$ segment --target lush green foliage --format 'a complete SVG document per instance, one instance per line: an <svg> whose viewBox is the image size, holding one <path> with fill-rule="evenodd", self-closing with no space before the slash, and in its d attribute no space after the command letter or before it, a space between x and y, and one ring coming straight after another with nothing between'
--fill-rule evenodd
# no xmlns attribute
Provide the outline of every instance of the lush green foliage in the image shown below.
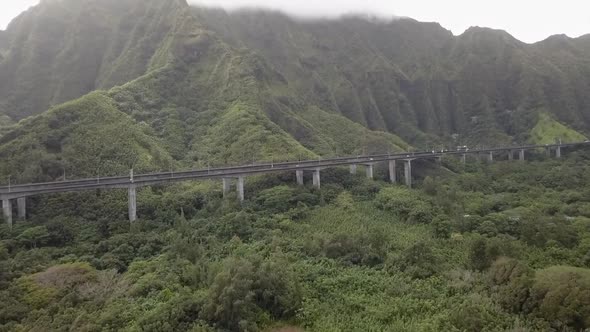
<svg viewBox="0 0 590 332"><path fill-rule="evenodd" d="M95 92L75 101L64 104L49 111L40 116L22 121L19 126L0 139L0 175L3 179L12 174L13 183L29 181L43 181L63 178L64 174L68 177L92 177L128 174L130 168L145 172L150 170L167 169L173 166L174 162L168 153L163 149L159 140L154 138L149 129L135 122L128 116L118 111L111 99L101 92Z"/></svg>
<svg viewBox="0 0 590 332"><path fill-rule="evenodd" d="M553 144L557 141L560 140L564 142L577 142L586 140L586 137L575 131L554 120L547 113L541 113L539 116L539 120L535 127L531 130L530 137L531 142L535 144Z"/></svg>
<svg viewBox="0 0 590 332"><path fill-rule="evenodd" d="M588 152L563 151L569 158L557 161L535 154L528 156L533 162L484 164L444 160L443 169L416 162L417 190L351 176L346 169L322 170L322 190L294 186L293 174L250 178L247 182L247 201L239 205L235 196L222 199L220 185L210 182L143 188L137 192L140 221L130 225L126 220L126 193L117 190L30 197L28 222L18 221L12 229L0 224L0 331L240 331L305 329L312 331L459 331L538 330L573 331L590 328L590 169ZM200 167L335 155L408 150L409 144L430 149L435 143L480 144L581 140L589 128L587 114L588 60L575 41L552 39L536 45L524 45L502 32L474 28L457 38L436 25L404 20L385 23L351 17L331 22L297 22L272 13L228 14L214 10L190 9L184 1L128 0L46 1L12 23L0 37L0 183L8 176L15 182L126 174L131 167L138 171ZM376 169L377 176L385 180L385 169ZM49 106L77 98L44 112Z"/></svg>
<svg viewBox="0 0 590 332"><path fill-rule="evenodd" d="M125 195L116 191L35 198L31 203L31 221L17 222L13 230L0 226L0 331L39 329L101 331L238 331L273 330L291 326L313 331L369 330L456 331L537 330L575 331L589 327L590 294L590 220L588 213L590 173L588 152L570 154L561 162L548 160L525 163L468 164L468 170L442 177L431 174L420 188L412 190L350 175L346 169L325 170L322 174L322 190L296 186L291 175L248 179L247 201L240 206L233 197L222 199L219 183L184 184L165 188L145 188L138 192L140 222L131 225L125 221Z"/></svg>

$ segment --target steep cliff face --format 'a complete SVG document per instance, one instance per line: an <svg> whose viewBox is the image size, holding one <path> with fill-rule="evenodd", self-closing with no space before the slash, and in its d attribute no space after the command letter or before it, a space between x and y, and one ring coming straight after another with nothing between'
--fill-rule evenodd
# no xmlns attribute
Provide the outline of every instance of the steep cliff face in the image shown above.
<svg viewBox="0 0 590 332"><path fill-rule="evenodd" d="M150 151L164 151L176 168L261 160L282 159L404 150L411 144L423 148L442 142L449 144L499 144L556 139L546 135L581 137L575 130L587 134L590 122L589 100L590 72L589 39L555 36L535 45L524 44L502 31L473 27L457 38L437 24L404 19L384 21L351 16L336 20L296 21L279 13L254 11L231 13L212 9L192 8L183 0L167 1L157 0L64 0L44 2L16 18L0 36L0 157L12 159L0 166L0 176L25 167L28 154L35 153L34 163L50 165L41 172L30 172L29 178L42 178L65 167L80 168L74 155L53 147L69 144L64 134L30 135L26 133L58 131L59 124L45 125L43 120L15 121L50 110L60 120L64 108L53 106L100 89L101 105L107 105L112 120L117 112L154 141ZM83 102L88 95L64 109L85 120L93 103ZM113 123L94 116L97 133L112 133ZM110 161L117 172L129 166L128 160ZM145 162L144 169L161 167L164 162ZM549 135L541 132L542 128L552 128Z"/></svg>
<svg viewBox="0 0 590 332"><path fill-rule="evenodd" d="M248 47L259 53L279 72L285 76L294 90L311 102L343 115L370 128L392 131L412 140L426 133L444 137L459 134L469 141L508 142L514 139L523 141L541 113L550 112L556 120L567 123L578 130L587 132L589 128L590 105L586 92L590 81L587 43L587 38L571 39L559 35L533 45L524 44L503 31L473 27L457 38L438 25L405 19L382 22L352 17L329 21L300 21L291 19L279 13L251 11L229 13L219 10L194 8L194 12L201 22L217 32L232 44Z"/></svg>
<svg viewBox="0 0 590 332"><path fill-rule="evenodd" d="M51 106L79 97L94 90L109 88L132 80L161 65L163 61L160 50L166 46L166 42L186 7L184 0L165 1L151 0L84 0L80 1L64 0L60 1L45 1L16 18L0 38L0 53L4 55L0 62L0 113L18 119L43 112Z"/></svg>
<svg viewBox="0 0 590 332"><path fill-rule="evenodd" d="M82 145L89 144L88 150L79 146L80 151L94 151L100 155L113 155L105 163L111 164L107 171L101 166L104 175L119 174L131 166L152 170L160 168L167 163L172 167L202 167L256 161L313 158L316 154L329 155L356 154L370 147L376 151L394 151L407 148L407 143L391 133L374 132L346 118L320 109L306 102L290 89L285 77L271 68L264 58L248 49L234 47L226 43L216 34L207 30L190 12L187 4L173 14L174 20L153 51L129 52L106 66L104 61L93 79L106 88L116 82L105 83L126 68L127 57L144 56L144 74L131 71L129 82L101 92L99 105L109 105L104 121L96 113L93 93L65 106L58 106L49 111L55 119L82 118L67 126L68 130L76 130L77 123L90 131L89 123L94 122L96 134L91 141L84 139ZM0 142L0 155L4 161L0 167L0 174L20 173L22 181L46 179L48 175L54 176L66 167L70 174L87 174L86 166L90 167L93 163L80 163L75 154L66 148L72 141L56 120L47 125L47 115L43 113L9 128L0 128L5 133ZM103 140L113 143L112 136L125 141L129 138L113 134L119 126L112 120L116 113L129 124L131 131L139 130L152 139L153 146L149 151L163 151L174 160L151 158L138 159L137 165L129 162L117 144L100 144L94 147L94 141L101 141L99 133L110 135ZM133 154L145 156L151 155L133 148L122 144L121 149L134 150ZM93 9L87 2L82 11ZM163 7L155 12L171 12ZM55 57L49 57L53 62L62 63ZM26 114L12 108L20 116ZM333 130L327 130L325 126L333 126ZM32 167L35 171L21 171ZM147 2L144 9L151 8Z"/></svg>

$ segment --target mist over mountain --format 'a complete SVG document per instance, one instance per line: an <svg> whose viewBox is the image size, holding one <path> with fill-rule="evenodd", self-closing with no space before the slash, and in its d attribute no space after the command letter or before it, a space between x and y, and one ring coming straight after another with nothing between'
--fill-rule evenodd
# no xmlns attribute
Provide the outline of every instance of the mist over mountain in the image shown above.
<svg viewBox="0 0 590 332"><path fill-rule="evenodd" d="M587 129L588 117L588 102L586 95L588 84L588 55L583 38L577 39L557 36L531 46L520 42L505 32L483 28L471 28L458 38L438 25L405 19L382 24L351 18L330 22L301 22L276 13L249 11L228 13L221 11L208 12L198 17L232 43L255 49L292 82L307 80L301 85L307 88L322 83L332 96L344 95L353 100L339 100L338 96L327 108L341 111L348 116L375 129L384 129L395 132L401 129L395 125L401 122L403 127L414 126L422 131L441 135L467 132L472 116L488 117L489 125L513 137L531 128L510 129L515 121L506 119L506 111L520 110L518 116L535 111L552 113L561 121L578 125L578 129ZM409 111L405 117L400 113L400 99L407 99ZM379 88L394 98L383 101ZM369 77L373 74L384 76L377 83ZM321 83L310 81L314 74L321 79ZM302 91L298 94L310 93L317 98L317 91ZM536 105L527 105L529 99ZM323 100L325 106L331 102Z"/></svg>
<svg viewBox="0 0 590 332"><path fill-rule="evenodd" d="M590 131L590 43L587 37L573 39L557 35L535 45L524 44L503 31L473 27L459 37L435 23L424 23L409 19L382 20L355 15L328 20L299 20L274 11L252 10L231 11L190 6L185 1L131 0L117 1L83 0L45 1L14 20L0 36L0 135L0 155L19 154L8 147L23 144L23 130L37 133L32 146L38 159L29 177L44 177L48 170L36 164L69 164L62 154L69 141L65 132L56 136L54 125L41 130L35 127L49 108L80 97L79 117L85 117L85 95L99 89L109 105L132 119L179 165L240 162L273 158L276 154L286 158L390 151L436 144L511 144L515 142L551 142L558 138L581 138ZM0 167L6 174L26 160L24 156ZM50 149L46 143L50 136L55 141ZM541 128L559 128L549 133Z"/></svg>
<svg viewBox="0 0 590 332"><path fill-rule="evenodd" d="M306 20L317 20L338 19L344 16L357 15L369 18L377 18L385 20L390 20L397 17L394 13L395 4L387 1L379 0L372 0L360 2L353 0L323 1L319 2L303 1L296 2L285 0L274 0L270 1L260 0L189 0L188 3L195 7L202 7L212 9L220 9L232 12L239 11L273 11L282 13L292 18Z"/></svg>

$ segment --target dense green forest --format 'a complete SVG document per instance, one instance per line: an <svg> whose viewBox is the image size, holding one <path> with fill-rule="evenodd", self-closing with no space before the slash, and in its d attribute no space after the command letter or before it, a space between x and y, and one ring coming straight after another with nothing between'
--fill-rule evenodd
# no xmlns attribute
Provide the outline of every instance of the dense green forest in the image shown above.
<svg viewBox="0 0 590 332"><path fill-rule="evenodd" d="M296 186L292 174L248 178L246 200L241 206L235 197L222 198L220 184L212 182L187 183L176 186L143 188L138 194L140 221L130 224L126 219L126 194L122 191L54 195L33 200L28 221L0 227L0 299L0 331L281 331L448 331L580 331L590 326L590 151L567 152L567 159L559 160L536 155L528 162L469 163L465 166L453 159L444 160L441 168L425 164L416 169L422 179L417 190L367 179L361 175L351 176L346 169L324 170L321 190ZM386 179L385 169L378 171L378 179Z"/></svg>

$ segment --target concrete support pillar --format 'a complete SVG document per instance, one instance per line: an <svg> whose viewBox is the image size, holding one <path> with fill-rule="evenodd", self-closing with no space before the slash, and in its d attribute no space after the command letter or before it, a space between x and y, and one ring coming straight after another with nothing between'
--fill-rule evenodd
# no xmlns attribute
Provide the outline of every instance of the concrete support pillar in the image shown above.
<svg viewBox="0 0 590 332"><path fill-rule="evenodd" d="M461 158L461 162L464 164L466 164L466 154L462 154Z"/></svg>
<svg viewBox="0 0 590 332"><path fill-rule="evenodd" d="M136 186L131 184L128 188L128 210L129 218L130 222L135 222L137 219L137 212L136 191Z"/></svg>
<svg viewBox="0 0 590 332"><path fill-rule="evenodd" d="M490 163L494 161L494 159L493 152L490 151L488 155L488 162L490 162Z"/></svg>
<svg viewBox="0 0 590 332"><path fill-rule="evenodd" d="M223 178L222 180L223 188L223 197L226 197L229 192L230 192L231 184L231 179L227 178Z"/></svg>
<svg viewBox="0 0 590 332"><path fill-rule="evenodd" d="M524 161L525 159L525 150L523 149L519 151L519 159L520 161Z"/></svg>
<svg viewBox="0 0 590 332"><path fill-rule="evenodd" d="M407 186L411 188L412 186L412 181L411 160L405 160L404 167L404 173L406 186Z"/></svg>
<svg viewBox="0 0 590 332"><path fill-rule="evenodd" d="M394 160L390 160L389 163L389 176L391 183L395 183L397 182L396 175L397 177L396 170L396 161Z"/></svg>
<svg viewBox="0 0 590 332"><path fill-rule="evenodd" d="M513 150L509 150L508 153L508 160L512 161L513 159L513 155L514 151Z"/></svg>
<svg viewBox="0 0 590 332"><path fill-rule="evenodd" d="M374 173L374 169L373 164L370 164L366 165L366 177L369 179L373 179Z"/></svg>
<svg viewBox="0 0 590 332"><path fill-rule="evenodd" d="M437 158L436 156L436 163L440 165L441 163L442 165L442 156L438 156Z"/></svg>
<svg viewBox="0 0 590 332"><path fill-rule="evenodd" d="M6 222L11 228L13 223L12 216L12 204L10 200L11 199L3 199L2 201L2 205L3 215Z"/></svg>
<svg viewBox="0 0 590 332"><path fill-rule="evenodd" d="M241 201L239 202L243 202L245 198L244 193L244 178L240 176L237 181L237 189L238 199Z"/></svg>
<svg viewBox="0 0 590 332"><path fill-rule="evenodd" d="M301 186L305 185L304 184L304 171L302 170L296 170L296 174L297 184Z"/></svg>
<svg viewBox="0 0 590 332"><path fill-rule="evenodd" d="M18 218L22 220L25 220L26 218L26 197L22 197L17 199L18 214Z"/></svg>
<svg viewBox="0 0 590 332"><path fill-rule="evenodd" d="M355 164L351 165L350 166L350 174L355 175L357 171L357 165Z"/></svg>
<svg viewBox="0 0 590 332"><path fill-rule="evenodd" d="M557 146L556 151L556 158L561 158L561 146Z"/></svg>
<svg viewBox="0 0 590 332"><path fill-rule="evenodd" d="M313 171L313 186L317 188L319 188L321 187L320 174L320 169L317 169Z"/></svg>

